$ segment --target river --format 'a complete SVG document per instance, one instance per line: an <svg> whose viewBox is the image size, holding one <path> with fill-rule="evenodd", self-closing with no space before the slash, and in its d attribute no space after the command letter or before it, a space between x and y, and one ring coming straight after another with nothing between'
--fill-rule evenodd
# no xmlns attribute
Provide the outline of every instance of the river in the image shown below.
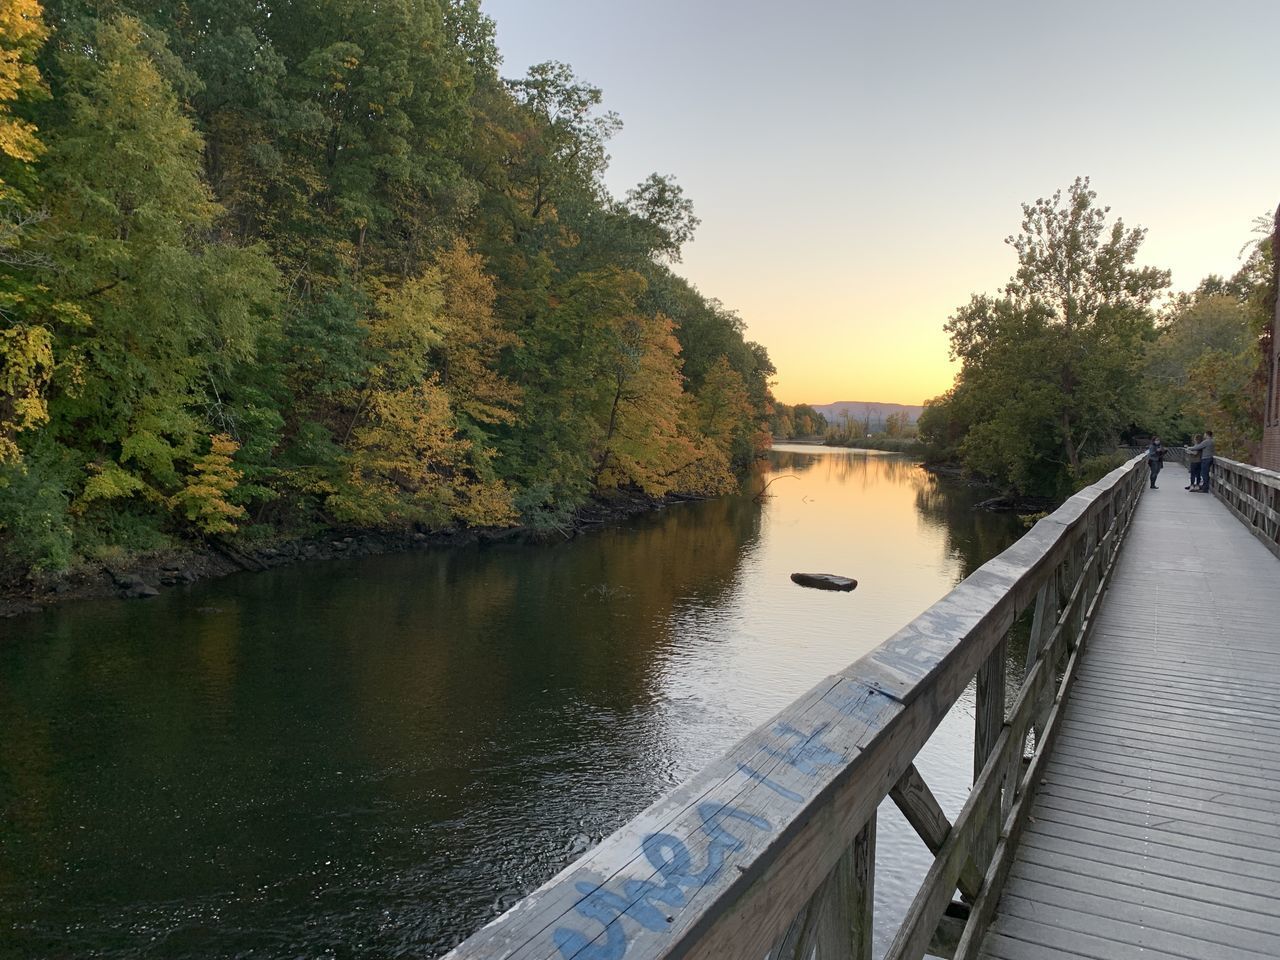
<svg viewBox="0 0 1280 960"><path fill-rule="evenodd" d="M783 445L734 497L680 505L553 546L488 545L303 565L176 588L153 600L84 602L0 623L0 958L386 958L441 953L554 873L818 681L869 651L1021 532L1016 518L973 512L974 490L932 478L917 463L897 455ZM893 810L882 813L877 882L878 926L900 917L930 857ZM963 699L926 748L918 766L954 815L971 776L972 706ZM861 581L852 595L801 589L788 580L799 570L845 574Z"/></svg>

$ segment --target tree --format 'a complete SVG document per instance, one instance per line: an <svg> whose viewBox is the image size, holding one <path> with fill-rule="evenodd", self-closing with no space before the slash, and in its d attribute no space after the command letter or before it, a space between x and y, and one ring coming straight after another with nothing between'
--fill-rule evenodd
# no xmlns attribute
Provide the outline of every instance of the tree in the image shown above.
<svg viewBox="0 0 1280 960"><path fill-rule="evenodd" d="M348 422L341 441L349 446L345 480L326 501L339 520L374 525L420 523L439 528L456 521L480 525L501 525L512 521L511 493L492 471L494 452L475 431L482 423L511 422L514 396L509 384L483 367L484 361L497 346L484 338L496 330L489 308L493 293L475 258L457 244L439 254L440 264L386 294L366 322L367 380L346 402Z"/></svg>
<svg viewBox="0 0 1280 960"><path fill-rule="evenodd" d="M753 452L756 441L754 434L753 410L746 386L741 376L730 364L727 358L722 356L708 373L696 395L696 424L698 432L732 461L746 450Z"/></svg>
<svg viewBox="0 0 1280 960"><path fill-rule="evenodd" d="M1056 493L1070 488L1084 454L1105 448L1137 412L1143 343L1155 336L1151 304L1168 285L1168 272L1134 265L1145 231L1126 228L1121 220L1107 226L1108 207L1097 207L1087 179L1076 179L1064 198L1061 191L1023 206L1022 232L1005 240L1017 252L1018 269L1000 296L976 296L947 321L953 356L964 364L948 404L963 395L968 416L959 452L970 468L1029 492ZM942 420L933 415L921 429L937 439Z"/></svg>
<svg viewBox="0 0 1280 960"><path fill-rule="evenodd" d="M46 32L37 0L0 0L0 528L0 545L24 567L57 567L103 547L152 548L180 536L311 532L333 521L383 526L527 523L557 527L602 488L717 493L766 441L773 367L764 348L746 340L742 319L671 272L698 222L675 177L653 174L619 200L604 186L608 140L620 126L598 90L561 63L538 64L519 80L501 80L493 24L476 0L48 0Z"/></svg>
<svg viewBox="0 0 1280 960"><path fill-rule="evenodd" d="M496 292L492 278L485 271L481 258L459 240L437 254L435 270L442 296L440 340L434 354L442 385L450 396L452 405L469 429L515 422L520 390L497 371L501 352L519 346L519 340L494 313Z"/></svg>
<svg viewBox="0 0 1280 960"><path fill-rule="evenodd" d="M681 247L691 239L701 221L694 215L692 202L685 197L675 178L654 173L627 194L624 208L647 227L650 234L649 248L659 256L679 263Z"/></svg>
<svg viewBox="0 0 1280 960"><path fill-rule="evenodd" d="M51 312L40 286L17 272L41 263L39 258L23 248L26 232L44 216L32 210L27 192L31 187L31 166L45 150L34 123L16 114L13 109L47 96L47 88L33 60L48 35L38 0L0 0L0 465L21 460L17 434L39 427L49 419L45 395L55 366L52 334L41 318L42 306Z"/></svg>
<svg viewBox="0 0 1280 960"><path fill-rule="evenodd" d="M684 401L678 356L679 348L669 318L633 313L620 316L612 333L613 347L608 377L607 414L593 483L599 488L633 485L649 494L660 495L671 489L674 477L700 457L695 443L681 430Z"/></svg>
<svg viewBox="0 0 1280 960"><path fill-rule="evenodd" d="M13 106L36 96L47 95L47 89L33 58L48 37L40 0L0 0L0 156L24 163L33 163L44 150L34 123L14 113ZM0 178L0 199L4 199L5 182Z"/></svg>
<svg viewBox="0 0 1280 960"><path fill-rule="evenodd" d="M1265 240L1252 244L1245 265L1228 280L1213 275L1204 279L1195 291L1179 295L1162 315L1158 338L1147 347L1145 371L1146 404L1141 419L1146 429L1170 436L1184 436L1212 426L1220 453L1249 460L1260 438L1266 397L1267 356L1265 346L1273 313L1267 301L1270 288L1271 261L1270 228L1267 224Z"/></svg>
<svg viewBox="0 0 1280 960"><path fill-rule="evenodd" d="M74 451L96 478L115 477L119 482L98 482L96 495L80 503L144 494L148 504L167 504L168 493L182 484L183 464L196 460L196 448L208 434L197 415L216 371L231 362L251 360L274 306L276 274L260 249L231 247L202 241L219 212L202 177L202 142L156 60L162 42L135 19L123 16L93 24L79 42L67 42L59 61L66 117L51 137L43 176L50 210L41 251L52 266L44 278L54 297L74 305L80 322L51 323L59 359L53 384L57 402L51 406L50 436Z"/></svg>

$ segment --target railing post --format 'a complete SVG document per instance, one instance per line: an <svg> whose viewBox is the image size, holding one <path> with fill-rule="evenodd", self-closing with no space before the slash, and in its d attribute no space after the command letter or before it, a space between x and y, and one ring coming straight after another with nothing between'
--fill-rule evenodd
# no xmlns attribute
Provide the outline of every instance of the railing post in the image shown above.
<svg viewBox="0 0 1280 960"><path fill-rule="evenodd" d="M1000 640L978 672L976 679L976 706L974 752L974 782L976 783L993 752L1005 722L1005 693L1007 636ZM984 873L994 853L999 831L999 822L1002 804L998 799L992 806L976 836L973 855L980 871Z"/></svg>
<svg viewBox="0 0 1280 960"><path fill-rule="evenodd" d="M1029 676L1037 661L1044 660L1048 679L1037 698L1034 710L1033 729L1037 746L1042 736L1043 727L1053 703L1053 691L1056 684L1056 662L1055 648L1049 644L1059 616L1058 571L1054 570L1049 575L1037 596L1023 677ZM1011 798L1006 798L1005 809L1011 807ZM1019 760L1018 775L1022 767Z"/></svg>
<svg viewBox="0 0 1280 960"><path fill-rule="evenodd" d="M876 819L874 813L787 931L775 949L769 953L770 960L855 960L870 960L873 940Z"/></svg>
<svg viewBox="0 0 1280 960"><path fill-rule="evenodd" d="M852 960L871 960L874 926L874 889L876 846L876 818L874 814L855 839L852 848L852 866L851 915L848 927L851 937L847 956ZM840 958L846 954L836 953L833 957Z"/></svg>

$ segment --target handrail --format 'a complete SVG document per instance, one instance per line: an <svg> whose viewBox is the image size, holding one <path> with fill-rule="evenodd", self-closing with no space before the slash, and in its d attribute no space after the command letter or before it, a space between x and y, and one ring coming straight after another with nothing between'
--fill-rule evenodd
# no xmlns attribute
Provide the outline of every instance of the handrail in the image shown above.
<svg viewBox="0 0 1280 960"><path fill-rule="evenodd" d="M1172 461L1187 466L1187 447L1179 445L1170 445L1163 448L1166 454L1165 463ZM1137 455L1145 457L1147 446L1129 445L1121 445L1120 450L1131 457Z"/></svg>
<svg viewBox="0 0 1280 960"><path fill-rule="evenodd" d="M1255 536L1280 558L1280 473L1229 459L1214 457L1210 490L1253 532Z"/></svg>
<svg viewBox="0 0 1280 960"><path fill-rule="evenodd" d="M888 953L895 960L938 954L973 957L992 914L1065 696L1111 569L1146 479L1139 456L1076 495L887 641L846 669L824 680L714 762L448 954L447 959L625 960L673 957L806 959L870 958L877 808L886 797L894 799L936 857ZM976 677L975 785L955 824L950 824L913 764L929 736ZM1008 633L1023 611L1033 615L1025 676L1010 712L1005 711L1005 668ZM1035 751L1025 758L1029 736Z"/></svg>

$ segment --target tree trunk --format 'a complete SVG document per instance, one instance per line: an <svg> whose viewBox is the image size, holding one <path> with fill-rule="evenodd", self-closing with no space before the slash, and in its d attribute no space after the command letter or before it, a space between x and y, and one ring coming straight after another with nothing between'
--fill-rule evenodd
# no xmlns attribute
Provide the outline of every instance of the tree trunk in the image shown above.
<svg viewBox="0 0 1280 960"><path fill-rule="evenodd" d="M1064 410L1062 414L1062 425L1064 449L1073 474L1079 474L1079 457L1078 450L1073 440L1072 427L1069 413Z"/></svg>

